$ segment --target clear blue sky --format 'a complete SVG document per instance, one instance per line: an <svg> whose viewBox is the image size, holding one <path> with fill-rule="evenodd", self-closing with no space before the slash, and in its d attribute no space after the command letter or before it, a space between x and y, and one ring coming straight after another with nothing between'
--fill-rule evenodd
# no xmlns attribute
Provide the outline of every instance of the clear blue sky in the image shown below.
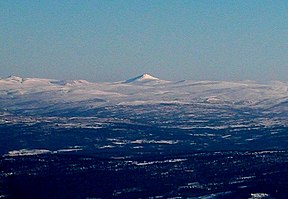
<svg viewBox="0 0 288 199"><path fill-rule="evenodd" d="M86 79L92 81L114 81L126 79L147 72L164 79L173 80L191 79L198 80L244 80L248 79L264 81L269 80L277 80L288 81L288 0L282 0L194 0L170 0L153 0L149 1L141 0L109 0L87 1L83 0L71 1L42 0L38 1L29 0L1 0L0 5L0 76L4 77L12 74L25 77L40 77L62 79Z"/></svg>

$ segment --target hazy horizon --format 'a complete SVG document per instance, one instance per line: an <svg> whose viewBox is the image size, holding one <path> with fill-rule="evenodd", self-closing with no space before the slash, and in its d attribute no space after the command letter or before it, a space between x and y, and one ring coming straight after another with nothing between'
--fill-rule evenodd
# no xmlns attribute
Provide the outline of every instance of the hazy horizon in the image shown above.
<svg viewBox="0 0 288 199"><path fill-rule="evenodd" d="M1 38L0 49L0 77L14 76L59 79L83 79L94 82L109 82L125 80L147 73L164 80L207 80L228 81L251 80L264 82L276 80L287 81L287 63L288 52L287 48L288 12L288 2L278 1L205 1L181 1L39 1L0 1L0 34Z"/></svg>

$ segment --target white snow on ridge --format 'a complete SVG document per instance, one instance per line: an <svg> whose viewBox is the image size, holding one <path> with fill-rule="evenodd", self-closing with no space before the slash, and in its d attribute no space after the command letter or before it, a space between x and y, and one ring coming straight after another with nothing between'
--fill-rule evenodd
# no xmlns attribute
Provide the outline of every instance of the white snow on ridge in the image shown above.
<svg viewBox="0 0 288 199"><path fill-rule="evenodd" d="M277 111L284 109L288 101L288 82L271 82L267 84L259 84L252 81L231 82L223 81L192 81L190 80L174 82L162 80L147 74L142 75L123 82L105 83L95 83L82 80L75 80L65 81L49 79L29 78L24 78L13 76L0 79L0 96L1 100L0 109L7 110L11 109L15 110L20 109L25 109L30 106L35 110L45 107L57 105L65 108L66 106L70 108L74 106L84 108L103 106L120 105L137 105L166 103L181 104L203 103L212 106L224 105L242 107L240 106L255 108L272 108L278 106Z"/></svg>
<svg viewBox="0 0 288 199"><path fill-rule="evenodd" d="M87 85L91 83L85 80L57 80L55 81L50 81L51 84L53 84L61 86L76 86Z"/></svg>

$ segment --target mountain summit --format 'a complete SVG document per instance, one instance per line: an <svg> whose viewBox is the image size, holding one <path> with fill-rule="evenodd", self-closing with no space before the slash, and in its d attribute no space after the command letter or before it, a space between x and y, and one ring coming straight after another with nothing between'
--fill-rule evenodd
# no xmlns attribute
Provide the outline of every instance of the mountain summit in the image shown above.
<svg viewBox="0 0 288 199"><path fill-rule="evenodd" d="M6 80L7 81L11 81L16 82L23 83L24 79L21 77L16 76L12 75L11 75L7 77Z"/></svg>
<svg viewBox="0 0 288 199"><path fill-rule="evenodd" d="M139 76L126 80L125 83L140 82L147 82L154 81L158 81L161 79L152 76L152 75L146 73L144 74L143 74Z"/></svg>

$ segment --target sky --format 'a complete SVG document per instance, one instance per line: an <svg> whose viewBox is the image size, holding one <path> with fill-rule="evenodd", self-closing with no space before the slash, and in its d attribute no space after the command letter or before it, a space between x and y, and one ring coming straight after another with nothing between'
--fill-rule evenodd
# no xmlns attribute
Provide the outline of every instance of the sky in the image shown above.
<svg viewBox="0 0 288 199"><path fill-rule="evenodd" d="M62 79L84 79L97 82L125 80L143 73L149 73L162 79L171 80L219 80L232 81L245 80L268 81L273 80L288 81L288 0L282 0L179 0L88 0L74 1L38 0L0 1L0 77L15 75L23 77L32 77Z"/></svg>

